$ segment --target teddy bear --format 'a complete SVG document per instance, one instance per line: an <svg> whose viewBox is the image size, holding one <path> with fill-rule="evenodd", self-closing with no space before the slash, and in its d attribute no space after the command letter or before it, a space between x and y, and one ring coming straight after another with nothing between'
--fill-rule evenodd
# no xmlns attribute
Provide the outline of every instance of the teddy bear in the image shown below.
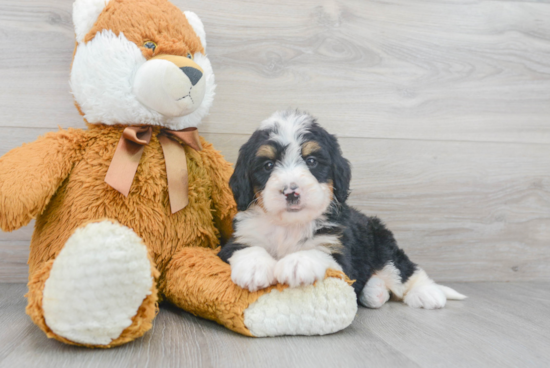
<svg viewBox="0 0 550 368"><path fill-rule="evenodd" d="M160 300L165 300L198 316L213 320L236 332L249 336L306 335L333 333L347 327L353 320L357 307L351 281L339 272L329 270L325 279L313 285L295 288L280 284L255 292L242 289L231 282L230 267L218 258L219 244L230 236L236 207L228 182L232 171L231 166L213 146L199 135L197 128L213 103L215 84L214 74L207 55L204 26L197 15L188 11L183 12L166 0L76 0L73 5L76 44L70 76L70 84L76 107L85 120L88 129L70 129L49 133L32 143L13 149L0 159L0 224L3 231L13 231L37 219L30 247L27 314L47 336L69 344L105 348L120 345L138 338L151 328Z"/></svg>

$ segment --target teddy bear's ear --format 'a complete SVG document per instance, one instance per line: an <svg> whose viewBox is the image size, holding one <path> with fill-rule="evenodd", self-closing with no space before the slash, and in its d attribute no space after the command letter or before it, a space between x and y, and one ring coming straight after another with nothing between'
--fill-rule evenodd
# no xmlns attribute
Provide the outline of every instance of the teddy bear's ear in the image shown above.
<svg viewBox="0 0 550 368"><path fill-rule="evenodd" d="M92 28L103 10L109 1L110 0L76 0L73 5L73 20L77 42L81 43Z"/></svg>
<svg viewBox="0 0 550 368"><path fill-rule="evenodd" d="M189 23L192 27L195 32L200 39L202 45L205 50L206 50L206 39L205 35L204 26L202 22L198 16L193 12L189 11L184 11L184 15L185 15Z"/></svg>

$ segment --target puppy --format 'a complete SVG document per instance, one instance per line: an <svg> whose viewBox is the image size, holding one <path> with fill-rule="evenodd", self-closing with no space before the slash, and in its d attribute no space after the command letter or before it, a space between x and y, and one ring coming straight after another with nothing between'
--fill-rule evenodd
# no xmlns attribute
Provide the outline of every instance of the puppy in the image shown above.
<svg viewBox="0 0 550 368"><path fill-rule="evenodd" d="M350 164L342 155L337 139L320 126L312 116L298 111L285 111L276 113L262 123L260 127L242 147L230 183L239 211L234 220L234 235L221 249L219 257L231 265L232 279L240 287L255 291L279 282L294 287L311 284L324 278L327 268L343 271L352 281L359 303L370 308L379 308L390 299L390 293L410 306L431 309L444 307L447 299L462 299L466 297L451 289L437 284L398 247L392 234L377 217L368 217L347 205L351 175Z"/></svg>

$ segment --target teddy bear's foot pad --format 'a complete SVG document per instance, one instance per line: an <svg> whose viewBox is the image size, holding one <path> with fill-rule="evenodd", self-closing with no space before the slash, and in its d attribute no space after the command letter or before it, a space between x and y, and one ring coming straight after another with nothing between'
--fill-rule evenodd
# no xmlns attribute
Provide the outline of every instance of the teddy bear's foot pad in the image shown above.
<svg viewBox="0 0 550 368"><path fill-rule="evenodd" d="M106 345L119 336L123 330L132 324L132 320L146 296L150 294L153 284L151 265L147 255L147 250L141 239L129 228L107 221L89 224L75 231L57 257L45 285L43 295L43 310L46 323L53 332L73 342L96 345Z"/></svg>
<svg viewBox="0 0 550 368"><path fill-rule="evenodd" d="M244 313L245 325L255 337L291 335L323 335L333 333L342 330L351 324L357 312L357 303L354 289L342 279L330 277L313 285L294 288L288 288L281 291L274 289L269 293L263 295L246 309Z"/></svg>

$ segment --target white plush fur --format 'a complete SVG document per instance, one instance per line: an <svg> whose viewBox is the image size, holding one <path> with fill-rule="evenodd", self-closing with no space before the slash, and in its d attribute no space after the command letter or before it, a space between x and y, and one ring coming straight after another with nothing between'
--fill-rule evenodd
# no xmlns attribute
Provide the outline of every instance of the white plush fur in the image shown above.
<svg viewBox="0 0 550 368"><path fill-rule="evenodd" d="M73 21L75 28L76 39L78 43L83 42L84 38L92 28L103 10L110 0L76 0L73 5Z"/></svg>
<svg viewBox="0 0 550 368"><path fill-rule="evenodd" d="M328 278L313 285L296 288L288 288L282 291L274 290L261 296L244 311L244 324L255 337L290 335L323 335L333 333L342 330L351 324L357 312L357 306L355 293L352 287L342 280L337 278Z"/></svg>
<svg viewBox="0 0 550 368"><path fill-rule="evenodd" d="M385 296L381 289L384 288L390 291L398 299L402 300L408 305L415 308L436 309L442 308L445 306L447 299L461 300L467 297L448 287L436 284L433 280L429 278L425 271L419 268L413 273L405 283L401 283L401 277L400 272L390 261L382 270L378 271L374 275L365 286L359 298L362 304L371 308L378 308L388 300ZM379 300L376 295L380 296ZM384 299L383 303L379 303Z"/></svg>
<svg viewBox="0 0 550 368"><path fill-rule="evenodd" d="M248 247L234 254L229 260L231 267L231 276L234 283L253 292L277 283L274 276L274 271L277 261L266 252L265 248L254 246Z"/></svg>
<svg viewBox="0 0 550 368"><path fill-rule="evenodd" d="M75 231L55 260L48 279L45 284L43 296L43 307L46 324L57 334L74 342L86 344L106 345L119 336L125 328L131 325L132 320L146 296L150 294L154 282L151 272L151 265L147 255L147 250L141 239L129 228L107 221L87 225Z"/></svg>
<svg viewBox="0 0 550 368"><path fill-rule="evenodd" d="M194 54L194 60L203 70L205 81L205 94L199 107L190 114L176 117L165 116L156 111L148 108L138 101L133 91L134 78L138 69L147 62L140 50L133 42L128 41L122 33L117 37L111 30L104 30L87 43L80 43L77 48L71 73L71 86L74 97L84 114L85 119L90 123L144 125L159 125L171 129L178 130L190 127L196 127L207 114L213 102L215 87L215 79L210 62L206 56L200 53Z"/></svg>
<svg viewBox="0 0 550 368"><path fill-rule="evenodd" d="M184 11L184 15L185 15L189 23L199 38L203 47L206 52L206 38L205 33L204 26L197 14L191 11Z"/></svg>
<svg viewBox="0 0 550 368"><path fill-rule="evenodd" d="M133 85L133 92L138 100L145 106L161 114L166 117L177 117L187 115L199 108L205 94L205 77L201 78L194 86L189 78L177 65L170 61L161 59L153 59L145 63L137 70Z"/></svg>

